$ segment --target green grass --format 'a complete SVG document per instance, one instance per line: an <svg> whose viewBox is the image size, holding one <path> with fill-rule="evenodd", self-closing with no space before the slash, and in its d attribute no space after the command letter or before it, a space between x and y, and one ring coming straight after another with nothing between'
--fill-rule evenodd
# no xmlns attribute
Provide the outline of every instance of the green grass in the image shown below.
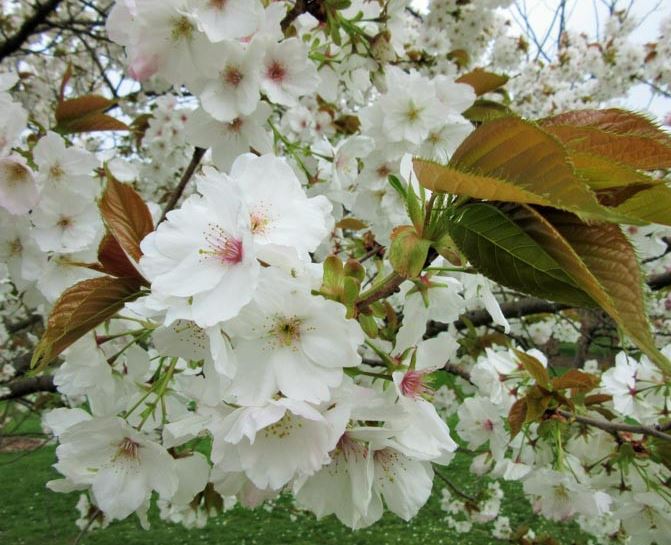
<svg viewBox="0 0 671 545"><path fill-rule="evenodd" d="M501 543L491 538L485 528L466 535L456 534L446 526L439 502L441 482L436 480L433 497L414 520L408 523L389 514L370 528L352 532L331 516L318 522L312 515L296 512L288 499L282 499L271 513L261 509L253 511L236 508L210 521L203 530L191 530L161 521L153 508L150 515L152 529L147 532L142 530L134 517L114 523L104 530L90 531L81 542L86 545L127 545L146 544L169 545L225 544L246 545L281 545L286 544L309 545L382 545L400 543L407 545L486 545ZM53 445L32 452L0 454L0 480L2 495L0 502L0 545L71 545L79 533L74 523L77 513L74 507L79 494L56 494L45 488L45 482L57 476L51 465L55 460ZM512 528L529 523L537 533L551 535L563 545L585 544L586 540L573 525L554 525L542 522L534 517L517 484L505 485L504 514L510 517ZM473 493L485 484L468 474L469 457L460 454L444 473L464 490Z"/></svg>

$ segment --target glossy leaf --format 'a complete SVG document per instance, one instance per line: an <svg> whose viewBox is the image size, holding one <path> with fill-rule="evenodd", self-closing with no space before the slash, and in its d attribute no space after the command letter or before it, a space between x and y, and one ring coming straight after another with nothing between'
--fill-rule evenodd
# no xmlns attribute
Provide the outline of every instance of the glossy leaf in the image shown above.
<svg viewBox="0 0 671 545"><path fill-rule="evenodd" d="M477 68L472 71L465 74L456 79L456 83L462 83L470 85L478 96L494 91L506 84L509 78L507 76L486 71L481 68Z"/></svg>
<svg viewBox="0 0 671 545"><path fill-rule="evenodd" d="M44 368L69 346L88 332L116 314L128 301L132 301L140 295L140 284L136 279L116 278L106 276L82 281L67 289L56 302L48 318L46 330L34 352L31 365L39 370Z"/></svg>
<svg viewBox="0 0 671 545"><path fill-rule="evenodd" d="M583 179L576 174L566 150L557 140L532 123L512 116L484 123L468 136L456 151L447 167L421 160L415 160L415 171L421 184L430 189L482 199L545 205L575 212L585 219L616 221L623 220L614 211L600 205L595 195Z"/></svg>
<svg viewBox="0 0 671 545"><path fill-rule="evenodd" d="M621 328L651 360L655 362L664 373L671 375L671 362L656 348L647 318L644 301L643 282L635 251L619 227L611 224L586 224L573 215L547 209L543 214L563 238L570 245L611 300L611 308L602 305Z"/></svg>
<svg viewBox="0 0 671 545"><path fill-rule="evenodd" d="M547 388L550 382L550 378L547 370L540 361L531 355L515 349L515 354L517 359L536 382L540 386Z"/></svg>
<svg viewBox="0 0 671 545"><path fill-rule="evenodd" d="M599 385L600 381L599 377L576 369L569 369L563 376L552 379L552 385L554 390L570 389L585 392L591 391Z"/></svg>
<svg viewBox="0 0 671 545"><path fill-rule="evenodd" d="M584 127L564 126L544 126L545 130L556 137L573 152L589 153L595 155L630 166L636 169L651 170L671 168L671 146L650 137L609 132L588 126Z"/></svg>
<svg viewBox="0 0 671 545"><path fill-rule="evenodd" d="M104 221L109 231L126 253L135 261L139 261L142 254L140 247L140 243L145 236L154 230L153 221L149 210L143 199L130 185L119 182L112 176L108 174L107 186L100 203L100 210Z"/></svg>
<svg viewBox="0 0 671 545"><path fill-rule="evenodd" d="M630 217L647 222L667 225L671 225L671 189L665 185L657 185L657 186L641 191L637 193L616 208L617 212Z"/></svg>
<svg viewBox="0 0 671 545"><path fill-rule="evenodd" d="M604 131L622 135L640 136L656 140L671 147L671 136L660 128L657 123L642 114L615 108L597 110L591 109L577 110L563 113L552 117L546 118L541 121L542 126L578 126L595 128Z"/></svg>
<svg viewBox="0 0 671 545"><path fill-rule="evenodd" d="M134 278L144 285L150 285L131 262L117 241L111 234L107 233L103 238L98 249L98 261L101 266L97 270L116 277L123 278Z"/></svg>
<svg viewBox="0 0 671 545"><path fill-rule="evenodd" d="M511 439L515 437L520 431L526 419L527 411L527 404L526 399L522 398L515 401L511 407L508 416L508 421L510 428Z"/></svg>
<svg viewBox="0 0 671 545"><path fill-rule="evenodd" d="M563 271L561 266L530 236L500 210L491 204L476 203L465 205L459 209L450 228L450 235L462 252L477 270L497 282L516 290L540 297L578 306L594 306L594 301Z"/></svg>

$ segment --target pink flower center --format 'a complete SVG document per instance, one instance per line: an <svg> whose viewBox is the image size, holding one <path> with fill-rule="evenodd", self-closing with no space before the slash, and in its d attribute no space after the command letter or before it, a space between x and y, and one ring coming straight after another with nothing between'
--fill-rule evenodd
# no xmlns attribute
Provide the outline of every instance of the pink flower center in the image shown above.
<svg viewBox="0 0 671 545"><path fill-rule="evenodd" d="M286 69L282 64L277 61L273 61L267 68L267 77L274 82L279 83L283 81L286 75Z"/></svg>
<svg viewBox="0 0 671 545"><path fill-rule="evenodd" d="M225 82L234 87L238 87L242 81L244 77L242 73L237 67L233 66L228 66L222 75Z"/></svg>
<svg viewBox="0 0 671 545"><path fill-rule="evenodd" d="M482 424L484 430L489 431L487 432L492 432L494 428L493 422L490 419L486 419Z"/></svg>
<svg viewBox="0 0 671 545"><path fill-rule="evenodd" d="M213 257L220 261L222 264L231 265L239 264L243 260L244 252L242 240L233 237L218 225L210 225L209 230L205 235L205 239L209 245L209 249L199 250L199 254Z"/></svg>
<svg viewBox="0 0 671 545"><path fill-rule="evenodd" d="M431 390L424 383L424 372L411 370L406 372L400 383L400 390L405 397L415 398L425 393L429 393Z"/></svg>

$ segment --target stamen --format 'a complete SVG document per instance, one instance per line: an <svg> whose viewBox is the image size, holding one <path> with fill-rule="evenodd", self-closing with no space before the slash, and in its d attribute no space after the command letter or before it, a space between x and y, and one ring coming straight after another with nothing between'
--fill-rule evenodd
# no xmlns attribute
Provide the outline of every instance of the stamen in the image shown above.
<svg viewBox="0 0 671 545"><path fill-rule="evenodd" d="M199 250L199 254L213 257L219 260L222 264L231 265L235 265L243 261L244 253L242 240L234 238L218 225L210 224L208 232L205 233L205 239L210 247L209 249L203 249Z"/></svg>

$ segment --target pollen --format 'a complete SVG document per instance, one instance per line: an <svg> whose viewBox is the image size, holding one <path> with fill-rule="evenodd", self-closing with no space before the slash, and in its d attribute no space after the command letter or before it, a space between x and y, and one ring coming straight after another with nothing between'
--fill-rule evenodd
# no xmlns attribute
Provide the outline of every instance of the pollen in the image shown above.
<svg viewBox="0 0 671 545"><path fill-rule="evenodd" d="M57 225L60 229L64 230L72 226L72 219L66 216L61 216L58 222L57 221Z"/></svg>
<svg viewBox="0 0 671 545"><path fill-rule="evenodd" d="M302 321L296 316L287 317L285 316L276 316L272 332L272 334L280 346L291 347L295 345L300 339L301 333L301 325Z"/></svg>
<svg viewBox="0 0 671 545"><path fill-rule="evenodd" d="M174 19L172 23L172 37L173 41L177 41L184 40L188 41L191 40L194 30L194 26L187 16L182 16Z"/></svg>
<svg viewBox="0 0 671 545"><path fill-rule="evenodd" d="M139 459L139 451L142 446L138 443L127 437L119 443L117 451L115 456L115 460L119 458L129 460L135 460Z"/></svg>
<svg viewBox="0 0 671 545"><path fill-rule="evenodd" d="M57 164L52 165L49 170L49 177L54 180L60 180L65 174L64 170L63 169L59 163L55 163Z"/></svg>
<svg viewBox="0 0 671 545"><path fill-rule="evenodd" d="M238 87L244 78L244 74L240 71L238 67L234 66L227 66L225 70L222 72L221 76L224 82L233 87Z"/></svg>
<svg viewBox="0 0 671 545"><path fill-rule="evenodd" d="M268 209L263 205L259 205L254 208L250 214L250 228L253 234L258 235L265 234L271 221Z"/></svg>
<svg viewBox="0 0 671 545"><path fill-rule="evenodd" d="M280 82L285 79L286 73L286 68L282 64L277 61L273 61L267 68L267 77L271 80L275 82Z"/></svg>
<svg viewBox="0 0 671 545"><path fill-rule="evenodd" d="M280 420L269 426L263 429L265 438L283 439L291 435L295 431L303 427L303 423L292 416L288 411Z"/></svg>
<svg viewBox="0 0 671 545"><path fill-rule="evenodd" d="M205 234L204 237L209 247L206 249L202 249L198 252L204 256L208 256L216 259L223 264L230 265L235 265L241 263L244 257L244 250L242 240L234 238L218 225L210 224L208 230Z"/></svg>

